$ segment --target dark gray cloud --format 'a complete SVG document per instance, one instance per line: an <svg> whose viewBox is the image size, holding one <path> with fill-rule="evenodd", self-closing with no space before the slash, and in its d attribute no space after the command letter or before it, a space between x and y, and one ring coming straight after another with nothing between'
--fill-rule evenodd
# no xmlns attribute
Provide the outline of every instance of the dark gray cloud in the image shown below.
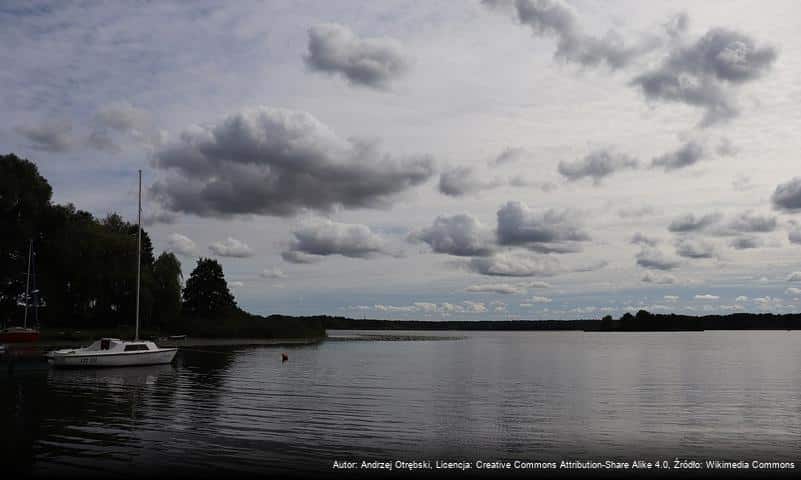
<svg viewBox="0 0 801 480"><path fill-rule="evenodd" d="M677 233L696 232L706 229L719 222L723 217L721 213L717 212L712 213L697 217L691 213L679 216L672 221L668 227L669 231Z"/></svg>
<svg viewBox="0 0 801 480"><path fill-rule="evenodd" d="M333 74L340 74L352 84L376 88L386 88L392 80L403 74L409 67L410 62L400 42L387 38L359 38L346 26L331 23L316 25L309 29L308 52L304 59L307 65L313 70Z"/></svg>
<svg viewBox="0 0 801 480"><path fill-rule="evenodd" d="M756 214L751 211L745 211L738 214L728 222L727 227L734 232L745 233L764 233L776 231L777 226L777 220L775 216L763 215Z"/></svg>
<svg viewBox="0 0 801 480"><path fill-rule="evenodd" d="M695 41L685 41L689 19L685 13L672 17L664 26L664 30L639 39L628 47L620 35L612 31L602 38L584 34L579 25L578 17L568 5L556 0L482 0L485 6L511 14L520 24L529 26L535 35L555 37L557 41L556 58L588 67L604 64L613 69L625 68L634 60L656 49L667 50L665 58L654 68L636 76L629 84L641 90L646 98L653 101L674 102L703 108L706 112L700 124L706 126L725 121L737 115L736 87L763 75L774 62L778 52L771 46L759 46L747 34L721 28L712 29Z"/></svg>
<svg viewBox="0 0 801 480"><path fill-rule="evenodd" d="M723 216L720 212L714 212L698 217L691 213L679 216L670 223L668 230L675 233L702 233L717 236L734 236L746 233L766 233L774 231L777 227L777 220L774 216L758 214L750 210L736 214L724 223Z"/></svg>
<svg viewBox="0 0 801 480"><path fill-rule="evenodd" d="M583 33L578 23L577 16L569 6L557 0L482 0L487 7L510 12L520 24L529 26L535 35L547 35L557 38L557 49L554 55L558 59L589 67L604 64L615 70L624 67L641 54L652 49L655 45L648 41L634 47L627 47L620 35L613 31L602 37L595 37Z"/></svg>
<svg viewBox="0 0 801 480"><path fill-rule="evenodd" d="M761 238L752 236L743 236L732 239L729 243L731 247L738 250L758 248L764 244Z"/></svg>
<svg viewBox="0 0 801 480"><path fill-rule="evenodd" d="M705 150L703 145L695 141L689 141L683 145L677 150L660 156L653 159L651 164L652 168L661 167L666 171L670 171L683 168L688 167L697 163L705 157Z"/></svg>
<svg viewBox="0 0 801 480"><path fill-rule="evenodd" d="M639 253L635 257L637 265L647 269L670 270L679 266L680 262L676 259L671 258L666 255L659 249L651 247L643 247Z"/></svg>
<svg viewBox="0 0 801 480"><path fill-rule="evenodd" d="M503 183L498 180L485 180L480 178L471 167L456 167L441 173L438 187L440 192L446 195L456 197L496 187Z"/></svg>
<svg viewBox="0 0 801 480"><path fill-rule="evenodd" d="M540 212L533 211L525 204L521 202L508 202L497 211L497 237L499 245L516 246L522 246L534 251L546 253L563 253L576 252L581 250L580 242L588 241L590 237L579 224L574 212L566 211L558 211L551 209Z"/></svg>
<svg viewBox="0 0 801 480"><path fill-rule="evenodd" d="M772 202L775 209L793 213L801 211L801 177L795 177L788 182L778 185L771 197Z"/></svg>
<svg viewBox="0 0 801 480"><path fill-rule="evenodd" d="M70 150L73 146L72 129L72 123L68 120L48 120L36 125L17 126L15 130L18 134L26 138L30 143L30 147L34 149L57 153L62 153Z"/></svg>
<svg viewBox="0 0 801 480"><path fill-rule="evenodd" d="M705 126L726 121L738 115L739 111L730 95L719 83L706 78L698 79L693 77L674 74L667 71L659 70L638 76L631 84L640 86L647 99L671 102L678 102L705 108L706 112L700 126Z"/></svg>
<svg viewBox="0 0 801 480"><path fill-rule="evenodd" d="M630 239L630 243L637 245L642 245L654 247L659 243L659 240L655 238L649 237L645 235L640 232L636 232Z"/></svg>
<svg viewBox="0 0 801 480"><path fill-rule="evenodd" d="M247 244L242 241L232 237L228 237L224 240L215 242L209 246L209 250L215 255L223 257L244 258L253 256L253 251Z"/></svg>
<svg viewBox="0 0 801 480"><path fill-rule="evenodd" d="M558 172L569 180L573 181L588 177L593 179L595 185L599 185L602 179L618 171L637 168L638 162L635 158L607 149L600 149L590 153L583 158L572 162L559 161Z"/></svg>
<svg viewBox="0 0 801 480"><path fill-rule="evenodd" d="M739 114L732 89L740 84L756 79L766 72L777 56L776 50L769 46L757 46L753 39L742 33L716 27L692 44L676 46L657 68L636 77L631 84L640 88L647 99L682 103L703 108L707 110L701 124L705 126L725 121Z"/></svg>
<svg viewBox="0 0 801 480"><path fill-rule="evenodd" d="M681 238L676 243L676 253L682 257L695 259L710 258L718 256L714 245L700 238Z"/></svg>
<svg viewBox="0 0 801 480"><path fill-rule="evenodd" d="M158 150L154 166L168 173L153 185L150 193L165 209L205 216L229 216L239 214L256 214L288 216L305 209L329 211L338 206L368 208L387 207L394 195L424 182L434 174L433 160L426 156L409 157L397 159L379 152L375 144L342 139L311 115L304 112L265 107L254 107L230 116L214 127L195 127L183 133L179 141Z"/></svg>
<svg viewBox="0 0 801 480"><path fill-rule="evenodd" d="M490 254L492 250L492 241L491 232L475 218L465 213L448 217L442 216L436 218L432 226L409 234L409 240L428 244L434 252L458 256L485 256Z"/></svg>
<svg viewBox="0 0 801 480"><path fill-rule="evenodd" d="M480 257L472 258L467 265L471 271L485 275L494 276L520 277L541 276L552 276L560 273L562 269L558 260L548 255L538 255L507 252L500 252L488 257Z"/></svg>
<svg viewBox="0 0 801 480"><path fill-rule="evenodd" d="M293 237L287 250L282 253L282 258L286 261L293 263L312 263L324 257L332 255L339 255L352 258L369 258L382 254L388 254L384 241L372 232L368 226L359 224L351 224L339 223L328 220L319 220L310 222L293 231Z"/></svg>

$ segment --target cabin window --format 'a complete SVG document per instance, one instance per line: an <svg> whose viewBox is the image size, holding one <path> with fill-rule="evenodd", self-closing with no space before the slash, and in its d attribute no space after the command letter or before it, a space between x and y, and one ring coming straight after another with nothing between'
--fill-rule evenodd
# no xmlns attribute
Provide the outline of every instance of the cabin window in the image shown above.
<svg viewBox="0 0 801 480"><path fill-rule="evenodd" d="M145 344L133 344L131 345L126 345L124 351L128 352L129 351L139 351L148 350L148 346Z"/></svg>

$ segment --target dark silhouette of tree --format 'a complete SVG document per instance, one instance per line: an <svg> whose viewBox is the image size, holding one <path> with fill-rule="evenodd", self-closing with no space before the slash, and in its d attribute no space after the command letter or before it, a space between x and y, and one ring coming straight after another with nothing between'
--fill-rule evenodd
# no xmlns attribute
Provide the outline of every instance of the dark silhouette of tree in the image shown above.
<svg viewBox="0 0 801 480"><path fill-rule="evenodd" d="M636 330L636 321L635 317L628 312L626 312L620 319L620 325L622 330Z"/></svg>
<svg viewBox="0 0 801 480"><path fill-rule="evenodd" d="M206 318L235 310L236 306L234 299L228 288L221 265L216 260L207 258L199 258L195 268L190 274L183 292L183 310L185 314L194 315Z"/></svg>
<svg viewBox="0 0 801 480"><path fill-rule="evenodd" d="M4 321L16 310L17 297L24 290L27 261L28 241L37 239L38 226L42 218L50 207L52 189L46 179L40 175L37 166L30 161L11 155L0 155L0 233L0 298L0 315Z"/></svg>
<svg viewBox="0 0 801 480"><path fill-rule="evenodd" d="M164 252L158 257L153 266L154 288L154 302L158 307L153 313L153 319L155 324L163 328L175 323L178 319L181 309L181 280L182 276L181 265L179 261L173 253L169 252Z"/></svg>

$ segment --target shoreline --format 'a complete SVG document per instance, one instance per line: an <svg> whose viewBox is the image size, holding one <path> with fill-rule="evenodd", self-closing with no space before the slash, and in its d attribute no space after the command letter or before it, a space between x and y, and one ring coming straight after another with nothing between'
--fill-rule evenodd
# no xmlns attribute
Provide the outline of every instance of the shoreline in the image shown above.
<svg viewBox="0 0 801 480"><path fill-rule="evenodd" d="M142 341L155 341L159 346L172 347L223 346L285 346L314 344L323 341L327 337L289 338L222 338L188 337L186 339L172 340L165 337L152 340L142 337ZM47 338L34 342L6 343L6 351L44 349L64 347L84 346L95 341L91 339L61 339Z"/></svg>

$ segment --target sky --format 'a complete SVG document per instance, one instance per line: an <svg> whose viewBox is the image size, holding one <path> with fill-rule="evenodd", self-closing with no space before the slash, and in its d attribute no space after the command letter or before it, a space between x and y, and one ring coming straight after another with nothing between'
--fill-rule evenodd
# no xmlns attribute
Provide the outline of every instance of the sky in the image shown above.
<svg viewBox="0 0 801 480"><path fill-rule="evenodd" d="M100 217L115 211L135 221L137 169L144 170L143 215L156 252L174 251L188 276L199 256L218 259L240 307L258 314L324 314L386 319L477 320L597 318L645 309L657 313L798 312L801 308L801 174L797 157L801 148L801 40L798 33L801 4L790 0L681 2L508 0L424 1L242 1L234 2L0 2L0 151L32 159L54 188L54 202L71 203Z"/></svg>

